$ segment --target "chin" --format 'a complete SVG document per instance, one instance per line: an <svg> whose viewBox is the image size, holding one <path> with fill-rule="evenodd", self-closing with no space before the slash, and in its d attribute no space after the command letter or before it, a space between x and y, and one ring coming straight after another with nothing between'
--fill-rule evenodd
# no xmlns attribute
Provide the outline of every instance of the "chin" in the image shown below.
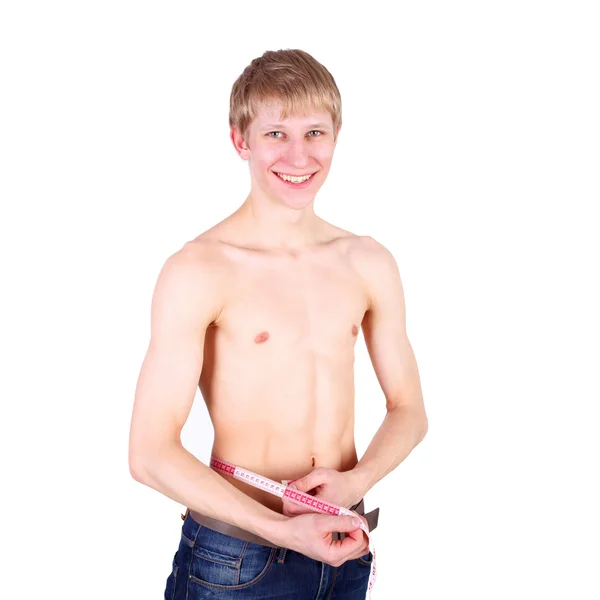
<svg viewBox="0 0 600 600"><path fill-rule="evenodd" d="M314 201L314 196L309 198L299 198L294 201L294 199L285 198L281 199L281 203L289 208L297 210L301 210L307 207L312 205Z"/></svg>

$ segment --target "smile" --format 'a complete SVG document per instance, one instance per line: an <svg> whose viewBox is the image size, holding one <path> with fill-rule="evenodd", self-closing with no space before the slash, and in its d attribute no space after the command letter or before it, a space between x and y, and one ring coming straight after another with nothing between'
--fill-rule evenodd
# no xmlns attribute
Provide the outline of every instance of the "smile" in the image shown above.
<svg viewBox="0 0 600 600"><path fill-rule="evenodd" d="M295 186L299 186L305 183L311 179L314 173L301 176L292 176L285 174L274 172L280 179Z"/></svg>

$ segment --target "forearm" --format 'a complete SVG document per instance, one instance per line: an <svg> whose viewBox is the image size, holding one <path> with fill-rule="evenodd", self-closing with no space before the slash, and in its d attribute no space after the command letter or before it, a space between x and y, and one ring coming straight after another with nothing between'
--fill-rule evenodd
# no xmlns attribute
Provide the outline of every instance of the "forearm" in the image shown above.
<svg viewBox="0 0 600 600"><path fill-rule="evenodd" d="M242 492L206 465L197 459L180 444L175 443L169 446L161 447L161 451L138 461L136 471L135 479L156 490L183 505L210 517L235 525L280 545L279 536L282 524L289 518L266 507Z"/></svg>
<svg viewBox="0 0 600 600"><path fill-rule="evenodd" d="M388 411L384 419L363 456L353 469L349 472L357 489L357 498L363 497L375 484L398 466L422 440L427 430L427 419L423 412L401 406Z"/></svg>

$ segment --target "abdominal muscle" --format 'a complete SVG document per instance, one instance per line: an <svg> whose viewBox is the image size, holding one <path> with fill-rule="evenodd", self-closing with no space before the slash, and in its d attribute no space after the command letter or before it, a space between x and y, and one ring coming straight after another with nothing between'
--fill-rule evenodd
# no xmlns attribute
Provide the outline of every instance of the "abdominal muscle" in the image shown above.
<svg viewBox="0 0 600 600"><path fill-rule="evenodd" d="M233 361L228 365L220 363L223 373L229 373L230 377L220 376L221 368L216 369L213 361L209 362L210 379L206 372L200 386L215 430L212 456L279 482L301 478L317 468L324 467L343 472L351 470L358 462L354 439L354 407L353 360L338 354L337 359L333 361L312 356L292 356L287 352L265 356L266 364L257 364L249 357L241 361L230 353L224 354ZM232 485L270 509L282 514L282 501L279 497L241 481L219 473ZM269 390L259 394L255 390Z"/></svg>
<svg viewBox="0 0 600 600"><path fill-rule="evenodd" d="M304 436L293 430L287 435L273 434L258 431L251 436L216 434L212 452L213 456L279 482L283 480L294 480L306 475L318 467L325 467L342 471L351 470L358 460L353 441L349 436L345 436L341 444L337 441L317 440L312 436ZM267 507L282 514L282 501L279 497L228 476L219 474L238 489Z"/></svg>

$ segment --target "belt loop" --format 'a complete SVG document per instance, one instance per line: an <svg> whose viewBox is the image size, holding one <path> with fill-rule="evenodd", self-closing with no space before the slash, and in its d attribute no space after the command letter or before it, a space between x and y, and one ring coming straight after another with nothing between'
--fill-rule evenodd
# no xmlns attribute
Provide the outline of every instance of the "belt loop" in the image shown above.
<svg viewBox="0 0 600 600"><path fill-rule="evenodd" d="M285 563L284 562L287 550L287 548L283 548L283 547L279 549L277 558L277 562L281 564Z"/></svg>

